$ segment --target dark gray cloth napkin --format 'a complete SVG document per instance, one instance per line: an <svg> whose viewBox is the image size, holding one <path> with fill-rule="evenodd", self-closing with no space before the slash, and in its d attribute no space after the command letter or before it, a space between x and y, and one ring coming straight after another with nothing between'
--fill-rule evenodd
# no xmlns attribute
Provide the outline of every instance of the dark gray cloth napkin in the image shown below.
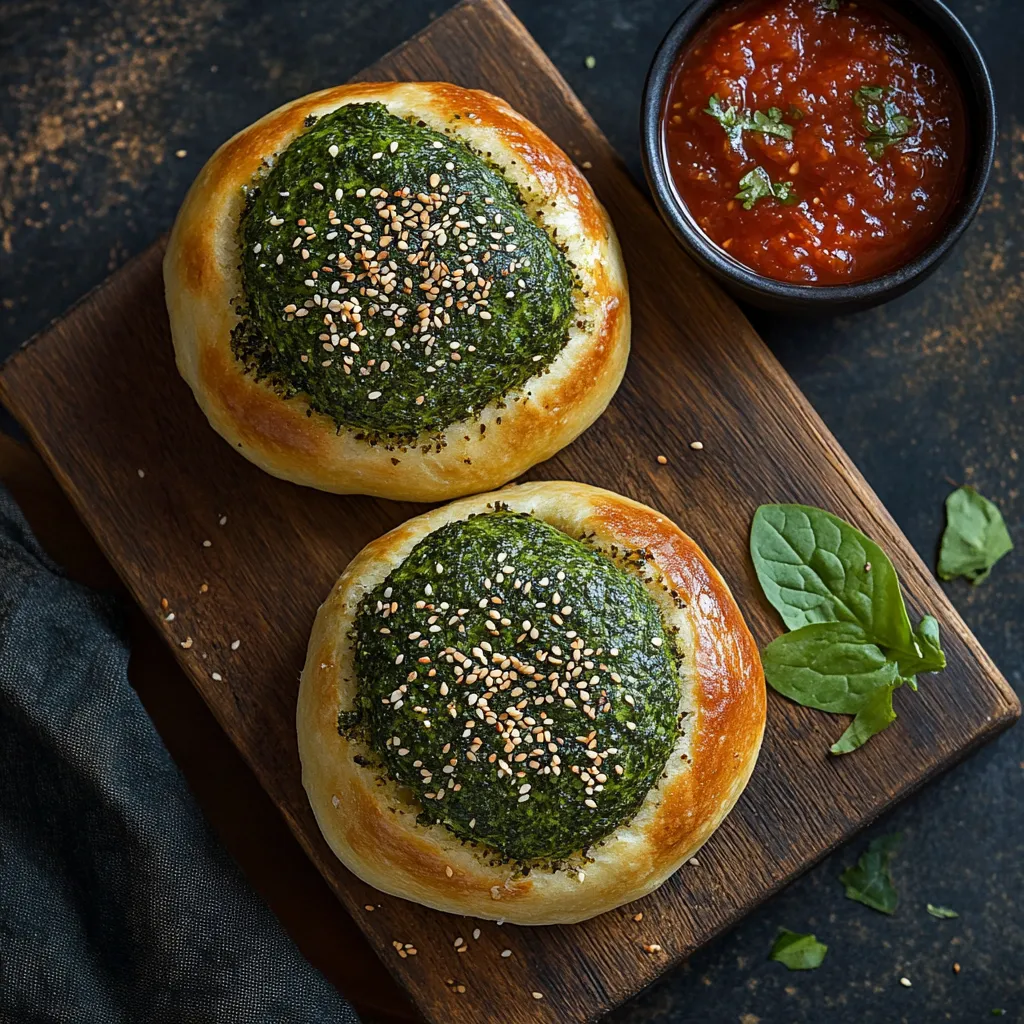
<svg viewBox="0 0 1024 1024"><path fill-rule="evenodd" d="M116 602L67 580L43 552L11 497L0 487L0 1021L21 1024L64 1022L71 1024L203 1024L207 1022L359 1024L354 1012L298 952L213 836L127 679L128 645Z"/></svg>

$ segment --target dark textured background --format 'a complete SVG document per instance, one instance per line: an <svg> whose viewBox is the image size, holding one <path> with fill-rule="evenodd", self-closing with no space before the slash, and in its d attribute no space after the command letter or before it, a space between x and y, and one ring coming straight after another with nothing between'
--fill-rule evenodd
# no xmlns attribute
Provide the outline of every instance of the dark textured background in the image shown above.
<svg viewBox="0 0 1024 1024"><path fill-rule="evenodd" d="M224 138L286 99L342 81L417 30L449 5L411 0L340 0L317 4L236 0L115 0L105 3L7 1L0 6L0 248L4 356L168 228L184 192L201 165ZM866 476L926 561L933 562L943 523L942 501L954 483L970 482L999 503L1019 546L981 588L947 584L954 602L1019 693L1024 693L1024 536L1019 454L1024 450L1024 264L1021 252L1021 207L1024 202L1024 93L1019 51L1024 38L1024 13L1017 0L949 0L985 52L996 83L1002 130L993 178L982 212L947 264L927 284L885 308L817 323L752 312L755 324ZM837 876L864 844L836 854L725 937L613 1016L618 1024L665 1022L915 1022L987 1020L1000 1007L1009 1021L1024 1022L1024 732L1018 727L889 816L871 834L901 830L906 841L894 868L902 904L892 919L844 899ZM513 7L640 178L636 121L647 62L683 0L567 0L557 3L512 0ZM815 973L792 973L764 959L778 926L815 933L831 947L825 965ZM960 920L936 921L923 910L928 901L956 907Z"/></svg>

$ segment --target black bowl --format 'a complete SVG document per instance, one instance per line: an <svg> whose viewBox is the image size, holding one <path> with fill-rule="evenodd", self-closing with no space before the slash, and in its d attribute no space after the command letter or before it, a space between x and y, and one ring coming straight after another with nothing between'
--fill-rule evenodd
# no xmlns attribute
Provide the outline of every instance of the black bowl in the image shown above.
<svg viewBox="0 0 1024 1024"><path fill-rule="evenodd" d="M730 256L701 230L678 195L667 168L663 144L661 122L666 90L678 56L707 16L726 0L692 0L669 30L655 54L644 88L641 129L643 168L660 213L686 251L740 299L762 308L790 312L838 313L862 309L888 301L918 284L944 260L978 211L990 175L997 135L995 100L990 76L979 50L962 24L940 0L888 0L887 7L904 15L930 37L944 55L962 90L967 121L966 154L962 192L956 206L948 213L942 231L926 249L896 269L878 277L847 285L806 285L779 281L760 275Z"/></svg>

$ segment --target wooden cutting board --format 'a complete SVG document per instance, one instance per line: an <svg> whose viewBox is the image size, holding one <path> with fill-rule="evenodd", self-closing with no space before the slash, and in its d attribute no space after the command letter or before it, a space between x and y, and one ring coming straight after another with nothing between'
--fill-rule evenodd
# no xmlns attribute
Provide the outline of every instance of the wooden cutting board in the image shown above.
<svg viewBox="0 0 1024 1024"><path fill-rule="evenodd" d="M452 917L377 893L343 870L321 838L300 784L294 725L298 676L313 615L345 564L365 543L422 509L414 505L322 494L271 478L237 455L210 428L174 368L160 273L162 242L149 249L8 362L0 373L0 396L24 426L115 568L160 631L309 854L425 1015L437 1023L592 1021L716 935L893 804L1018 718L1021 705L858 472L730 299L684 257L599 130L541 51L500 0L474 0L460 5L361 75L363 79L444 79L502 94L583 165L618 228L630 275L635 341L626 380L605 416L569 448L527 476L577 479L616 490L663 510L701 543L729 581L760 643L781 632L780 623L760 595L746 549L750 519L761 502L796 500L827 507L862 527L894 557L914 613L932 612L941 623L950 668L897 697L899 721L859 752L836 760L826 751L846 723L771 696L767 734L757 770L742 800L700 855L657 892L635 904L578 926L525 929ZM417 955L399 959L393 941L415 944Z"/></svg>

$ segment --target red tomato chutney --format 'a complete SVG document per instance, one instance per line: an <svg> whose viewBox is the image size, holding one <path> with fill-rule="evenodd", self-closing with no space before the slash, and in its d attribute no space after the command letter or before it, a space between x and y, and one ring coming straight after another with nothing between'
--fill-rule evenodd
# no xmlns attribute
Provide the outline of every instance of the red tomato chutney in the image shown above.
<svg viewBox="0 0 1024 1024"><path fill-rule="evenodd" d="M745 0L728 4L699 29L673 70L662 119L665 154L678 194L702 230L735 259L768 278L806 284L846 284L882 275L919 254L936 236L959 196L966 148L965 108L957 83L936 47L906 22L877 5L842 0Z"/></svg>

